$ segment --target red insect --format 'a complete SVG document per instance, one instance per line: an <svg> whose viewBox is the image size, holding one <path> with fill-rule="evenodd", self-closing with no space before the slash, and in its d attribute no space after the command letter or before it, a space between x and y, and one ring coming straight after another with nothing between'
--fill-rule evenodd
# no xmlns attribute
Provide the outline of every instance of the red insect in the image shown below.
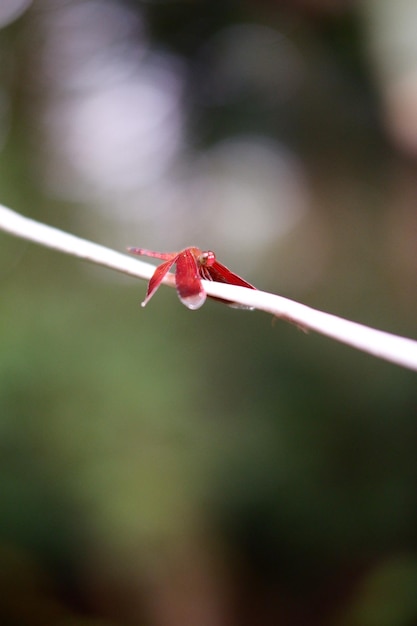
<svg viewBox="0 0 417 626"><path fill-rule="evenodd" d="M142 303L142 307L146 305L160 285L164 277L173 265L176 264L176 270L175 279L178 296L183 304L190 309L194 310L200 308L204 303L207 296L202 284L202 279L230 284L255 289L255 287L218 262L213 251L203 251L195 247L189 247L179 252L167 253L156 252L140 248L131 247L127 250L134 254L157 258L166 261L158 266L149 282L145 300Z"/></svg>

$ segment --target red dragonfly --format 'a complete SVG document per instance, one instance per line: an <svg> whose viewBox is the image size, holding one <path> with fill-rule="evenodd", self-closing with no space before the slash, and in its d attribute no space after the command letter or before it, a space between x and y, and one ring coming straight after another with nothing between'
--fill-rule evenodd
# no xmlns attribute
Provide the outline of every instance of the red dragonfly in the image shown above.
<svg viewBox="0 0 417 626"><path fill-rule="evenodd" d="M143 248L129 247L128 251L133 254L152 257L166 261L157 267L149 282L145 300L141 303L144 307L159 287L164 277L173 265L176 264L175 282L179 298L186 307L193 310L200 308L204 303L207 296L202 284L202 279L245 287L251 289L256 289L255 287L234 273L216 260L215 252L209 251L203 251L196 247L188 247L178 252L166 253L151 251Z"/></svg>

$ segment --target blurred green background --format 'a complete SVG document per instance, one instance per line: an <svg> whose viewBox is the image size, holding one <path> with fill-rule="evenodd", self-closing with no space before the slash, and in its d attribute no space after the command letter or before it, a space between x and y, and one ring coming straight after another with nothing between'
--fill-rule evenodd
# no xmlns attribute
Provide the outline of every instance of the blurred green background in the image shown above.
<svg viewBox="0 0 417 626"><path fill-rule="evenodd" d="M413 626L417 621L417 391L415 374L256 312L237 311L212 301L194 314L180 305L173 290L160 289L145 310L139 308L146 284L0 234L0 621L1 625L288 626ZM417 3L412 0L246 0L242 1L2 0L0 13L0 202L33 218L123 251L129 245L170 251L193 245L216 250L219 259L258 287L394 333L417 337Z"/></svg>

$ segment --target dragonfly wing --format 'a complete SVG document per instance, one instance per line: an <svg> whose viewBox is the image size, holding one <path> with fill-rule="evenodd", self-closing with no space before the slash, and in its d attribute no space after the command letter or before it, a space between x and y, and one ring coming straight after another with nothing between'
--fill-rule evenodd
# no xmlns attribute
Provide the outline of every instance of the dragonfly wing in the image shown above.
<svg viewBox="0 0 417 626"><path fill-rule="evenodd" d="M201 277L217 282L220 282L245 287L251 289L256 289L255 287L217 261L216 260L213 264L204 268L204 276ZM212 297L214 299L224 303L233 308L252 310L253 307L249 307L247 306Z"/></svg>
<svg viewBox="0 0 417 626"><path fill-rule="evenodd" d="M210 276L213 281L221 282L244 287L252 289L256 289L255 287L217 261L215 261L212 266L207 266L206 269Z"/></svg>
<svg viewBox="0 0 417 626"><path fill-rule="evenodd" d="M178 295L182 303L188 308L194 310L200 308L204 303L206 299L206 294L202 286L201 278L199 274L197 259L190 249L184 249L178 256L176 260L176 284Z"/></svg>
<svg viewBox="0 0 417 626"><path fill-rule="evenodd" d="M144 307L154 294L160 285L164 277L172 266L177 260L177 255L173 255L170 259L156 268L149 282L147 291L145 299L142 303Z"/></svg>

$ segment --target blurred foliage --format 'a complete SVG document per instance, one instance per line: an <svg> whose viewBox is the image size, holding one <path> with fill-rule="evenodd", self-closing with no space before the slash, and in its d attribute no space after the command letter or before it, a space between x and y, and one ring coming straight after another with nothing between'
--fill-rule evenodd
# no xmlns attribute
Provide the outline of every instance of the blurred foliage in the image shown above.
<svg viewBox="0 0 417 626"><path fill-rule="evenodd" d="M260 625L411 626L417 621L417 468L415 446L417 431L417 389L414 374L265 316L209 302L196 314L183 309L172 290L161 289L144 311L138 306L146 286L0 234L1 287L0 328L0 612L2 625L88 624L211 625ZM0 155L0 201L28 215L112 246L166 244L173 249L195 241L178 241L176 236L214 235L222 259L257 284L329 311L402 334L417 336L416 161L393 144L380 111L382 98L367 55L369 24L351 2L115 2L79 0L75 5L91 10L98 26L76 51L87 56L72 67L63 51L83 23L78 14L60 14L70 6L63 1L35 0L26 13L0 31L0 108L2 151ZM184 122L183 142L166 170L153 172L154 180L126 190L115 174L92 175L94 136L50 105L72 108L76 99L101 84L103 54L113 61L143 39L148 43L125 73L131 81L156 50L167 58L182 77L181 112ZM235 137L255 135L270 139L269 150L285 163L279 186L290 176L308 205L287 230L261 229L268 215L259 189L254 196L255 213L244 201L248 188L238 168L249 153L236 147L218 162L211 150ZM185 184L185 169L193 175L211 171L215 188ZM213 214L204 208L205 197L220 199L220 208L235 198L234 214L212 205ZM190 194L196 205L192 212L165 199ZM95 111L105 133L107 120L97 100ZM237 177L229 189L221 186L219 175ZM55 56L48 57L48 38L56 33ZM274 210L283 212L289 195L280 195ZM156 143L142 161L159 159ZM65 153L65 139L77 140L81 141ZM112 155L118 159L117 131ZM220 166L235 159L226 173ZM257 245L238 244L247 237Z"/></svg>

